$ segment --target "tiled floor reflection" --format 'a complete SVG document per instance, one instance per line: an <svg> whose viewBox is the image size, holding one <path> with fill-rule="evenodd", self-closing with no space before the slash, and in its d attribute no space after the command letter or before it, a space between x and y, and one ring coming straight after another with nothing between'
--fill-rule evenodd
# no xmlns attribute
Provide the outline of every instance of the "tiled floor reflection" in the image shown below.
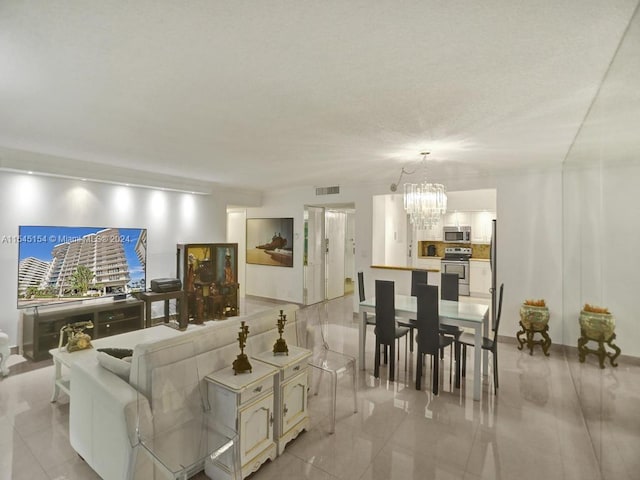
<svg viewBox="0 0 640 480"><path fill-rule="evenodd" d="M575 351L552 350L550 357L518 351L514 343L500 343L500 388L496 397L489 377L484 381L482 401L472 401L472 361L464 387L458 391L449 385L448 349L441 375L441 394L435 398L428 390L430 379L424 379L422 392L414 389L415 356L410 354L405 366L403 340L396 382L388 382L386 367L381 368L381 379L372 378L373 334L367 336L367 371L358 372L358 413L354 414L348 376L339 383L336 433L329 436L329 401L328 378L320 381L318 394L309 393L309 406L312 419L311 428L289 444L283 456L265 465L249 478L258 480L305 479L333 480L448 479L615 479L630 480L640 478L640 367L620 361L620 367L599 369L596 360L580 364ZM68 442L68 399L63 395L57 404L49 403L52 373L50 362L28 365L15 356L11 358L11 376L0 380L0 479L91 479L98 478L71 449ZM353 318L353 298L349 296L321 306L308 307L300 313L307 320L308 330L299 332L300 338L311 346L326 342L331 348L357 356L357 324ZM247 299L244 312L269 306L269 300Z"/></svg>

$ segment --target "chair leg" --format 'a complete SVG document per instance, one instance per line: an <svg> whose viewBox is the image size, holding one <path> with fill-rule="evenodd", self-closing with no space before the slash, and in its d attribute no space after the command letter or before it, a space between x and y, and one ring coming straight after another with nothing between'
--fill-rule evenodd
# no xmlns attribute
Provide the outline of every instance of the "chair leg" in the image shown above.
<svg viewBox="0 0 640 480"><path fill-rule="evenodd" d="M461 374L463 378L466 377L466 359L467 347L464 343L462 346L462 374Z"/></svg>
<svg viewBox="0 0 640 480"><path fill-rule="evenodd" d="M396 344L392 341L389 347L389 355L388 376L388 380L393 382L395 379L396 357Z"/></svg>
<svg viewBox="0 0 640 480"><path fill-rule="evenodd" d="M386 345L384 345L384 364L387 365L388 365L388 346Z"/></svg>
<svg viewBox="0 0 640 480"><path fill-rule="evenodd" d="M329 434L333 434L335 431L336 411L337 391L337 374L334 370L331 375L332 382L331 384L332 394L331 407L330 418L331 424Z"/></svg>
<svg viewBox="0 0 640 480"><path fill-rule="evenodd" d="M413 354L414 349L413 344L414 346L414 328L412 327L411 326L409 331L410 343L410 350Z"/></svg>
<svg viewBox="0 0 640 480"><path fill-rule="evenodd" d="M461 345L459 342L455 342L455 360L456 366L455 379L455 387L460 388L461 381L460 380L461 372L462 368L461 363Z"/></svg>
<svg viewBox="0 0 640 480"><path fill-rule="evenodd" d="M494 373L494 394L497 394L497 390L499 386L498 379L498 363L497 348L493 348L493 357L494 363L493 367Z"/></svg>
<svg viewBox="0 0 640 480"><path fill-rule="evenodd" d="M452 378L453 372L454 352L453 350L454 348L453 342L450 347L450 369L449 374L450 387L453 383L453 376Z"/></svg>
<svg viewBox="0 0 640 480"><path fill-rule="evenodd" d="M407 371L407 360L408 362L407 352L408 344L407 346L408 338L405 334L405 359L404 366L405 364L404 370Z"/></svg>
<svg viewBox="0 0 640 480"><path fill-rule="evenodd" d="M438 353L437 352L432 356L434 357L433 362L433 381L432 390L434 395L438 395L439 391L439 377L440 361L438 357Z"/></svg>
<svg viewBox="0 0 640 480"><path fill-rule="evenodd" d="M356 363L354 360L352 363L351 361L352 381L353 392L354 404L354 413L357 413L358 409L357 392L357 374Z"/></svg>
<svg viewBox="0 0 640 480"><path fill-rule="evenodd" d="M378 338L376 334L376 346L374 360L374 377L379 379L380 359L380 350L383 345L382 345L378 342Z"/></svg>
<svg viewBox="0 0 640 480"><path fill-rule="evenodd" d="M416 390L421 390L421 380L423 372L422 368L423 366L423 355L419 348L417 349L416 372Z"/></svg>

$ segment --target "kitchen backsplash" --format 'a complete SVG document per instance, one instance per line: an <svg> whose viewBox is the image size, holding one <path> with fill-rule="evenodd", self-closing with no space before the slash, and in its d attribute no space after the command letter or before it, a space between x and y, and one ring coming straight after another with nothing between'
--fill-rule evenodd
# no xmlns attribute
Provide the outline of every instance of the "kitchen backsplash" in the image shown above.
<svg viewBox="0 0 640 480"><path fill-rule="evenodd" d="M419 241L418 249L419 257L424 257L429 258L427 255L427 247L430 245L435 245L436 249L436 257L444 257L445 253L445 247L454 247L458 246L463 247L468 247L470 244L465 244L447 243L439 241ZM472 253L472 259L489 259L490 255L490 244L475 244L471 243Z"/></svg>

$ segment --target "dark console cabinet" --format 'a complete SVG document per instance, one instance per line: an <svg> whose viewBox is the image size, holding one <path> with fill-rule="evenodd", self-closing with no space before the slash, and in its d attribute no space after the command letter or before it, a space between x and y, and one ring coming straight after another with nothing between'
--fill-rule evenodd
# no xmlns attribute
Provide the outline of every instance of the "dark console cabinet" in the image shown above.
<svg viewBox="0 0 640 480"><path fill-rule="evenodd" d="M60 330L67 324L92 320L94 327L85 331L94 339L105 337L143 328L144 324L144 302L136 299L129 299L122 301L67 305L37 310L33 309L23 312L22 321L23 339L22 343L23 353L29 359L37 361L49 358L48 350L58 347L60 339Z"/></svg>
<svg viewBox="0 0 640 480"><path fill-rule="evenodd" d="M239 285L237 280L238 264L238 245L234 243L216 243L214 244L177 244L177 276L182 282L183 288L187 296L188 314L190 321L201 324L204 320L219 319L239 315Z"/></svg>

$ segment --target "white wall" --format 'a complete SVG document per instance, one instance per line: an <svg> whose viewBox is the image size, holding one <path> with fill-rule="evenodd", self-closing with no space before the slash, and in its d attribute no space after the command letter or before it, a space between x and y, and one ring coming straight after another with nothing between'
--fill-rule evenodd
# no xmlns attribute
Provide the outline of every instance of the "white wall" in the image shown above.
<svg viewBox="0 0 640 480"><path fill-rule="evenodd" d="M519 310L523 300L544 298L550 311L549 334L554 344L563 344L562 289L562 173L555 172L513 175L499 178L497 184L497 272L497 285L505 283L503 306L500 328L500 335L514 337L519 328Z"/></svg>
<svg viewBox="0 0 640 480"><path fill-rule="evenodd" d="M43 225L148 228L147 261L147 280L162 277L174 277L176 273L176 244L184 242L226 242L226 194L197 195L50 177L6 172L0 172L0 238L17 236L19 225ZM19 312L16 307L17 297L18 244L10 241L0 242L0 306L0 328L9 334L11 345L17 345L19 340Z"/></svg>
<svg viewBox="0 0 640 480"><path fill-rule="evenodd" d="M585 303L608 308L616 319L616 343L625 355L640 356L640 331L636 301L638 282L637 276L640 263L640 251L637 247L635 240L640 237L640 223L637 212L640 201L640 165L636 163L622 166L602 166L586 169L568 168L565 174L565 266L564 276L565 322L565 337L569 344L576 345L580 334L578 315Z"/></svg>
<svg viewBox="0 0 640 480"><path fill-rule="evenodd" d="M550 307L552 318L549 330L554 343L563 343L562 311L562 175L560 171L531 173L493 178L485 177L452 179L446 183L449 191L497 188L498 248L498 283L505 282L505 290L500 335L514 336L518 329L520 304L527 298L545 298ZM374 290L375 279L384 277L383 270L372 269L371 237L373 227L372 208L375 195L387 195L389 185L342 187L339 195L316 197L313 189L294 189L264 197L264 208L248 209L247 217L294 216L294 231L302 237L303 204L355 203L356 231L356 271L364 271L366 292L370 296ZM247 265L247 294L276 298L289 301L302 302L302 246L299 240L294 247L294 269ZM354 295L354 307L357 308L357 295Z"/></svg>

